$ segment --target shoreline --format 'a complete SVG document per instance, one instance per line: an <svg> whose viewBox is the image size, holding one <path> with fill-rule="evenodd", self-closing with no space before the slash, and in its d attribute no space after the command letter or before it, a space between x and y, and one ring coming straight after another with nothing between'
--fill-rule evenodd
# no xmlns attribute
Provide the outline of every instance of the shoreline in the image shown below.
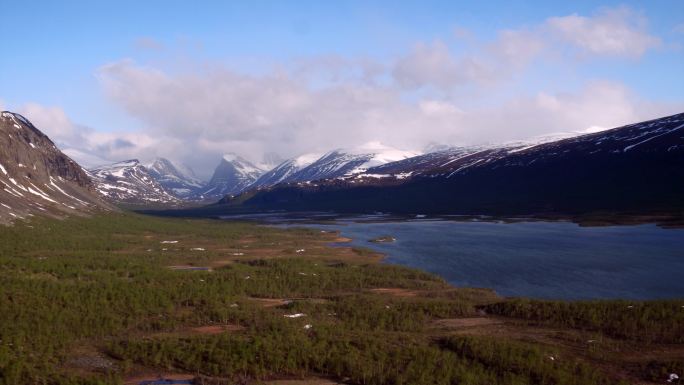
<svg viewBox="0 0 684 385"><path fill-rule="evenodd" d="M270 213L262 213L200 217L187 217L191 218L206 218L218 220L256 223L262 225L285 225L289 226L324 225L337 225L345 222L360 223L391 223L414 222L448 222L465 223L469 222L478 223L496 223L513 224L517 223L552 222L572 223L582 227L600 227L623 226L653 225L665 229L684 229L684 216L674 215L631 215L618 214L614 215L582 215L578 216L564 215L531 215L509 216L471 215L400 215L389 213L360 213L356 214L338 213L328 213L324 216L317 212L272 212Z"/></svg>
<svg viewBox="0 0 684 385"><path fill-rule="evenodd" d="M672 258L675 246L681 244L683 232L651 225L631 229L626 227L603 231L603 226L582 226L564 221L534 221L518 229L505 226L500 222L487 221L498 225L473 227L472 234L474 244L482 246L456 246L471 233L468 222L459 222L451 226L449 221L435 221L422 230L422 223L410 221L337 223L270 225L276 228L307 228L334 234L328 245L336 248L363 249L379 256L378 260L382 263L419 269L437 275L455 287L488 287L507 298L532 298L540 300L578 301L597 300L668 300L682 298L679 292L680 285L670 279L661 282L664 286L657 288L652 284L662 269L645 267L648 253L654 253ZM528 244L536 244L539 238L557 240L566 246L556 250L551 246L533 247L534 252L529 258L523 253L513 251L502 254L515 261L493 270L507 269L508 273L497 280L492 274L480 270L479 265L496 262L498 253L504 246L486 246L495 240L501 230L504 241L512 236ZM624 263L629 267L625 273L603 272L601 260L588 257L622 240L633 246L633 251L624 255ZM527 267L529 261L535 266L550 266L550 274L559 277L560 281L551 282L535 273L535 269ZM397 238L399 242L365 242L375 237L389 235ZM652 279L639 283L635 281L635 275L628 272L638 270ZM637 284L631 292L624 284L606 285L600 282L616 282L622 280ZM605 242L595 242L596 234L605 234L610 238ZM602 256L610 260L618 257L616 252L605 252ZM602 277L592 283L582 276ZM660 248L653 240L669 240ZM456 259L448 259L448 252L460 254ZM484 252L482 259L475 260L475 254ZM516 240L505 243L515 248ZM573 271L564 278L564 271ZM565 269L557 268L559 262ZM385 226L381 223L390 223L394 225ZM565 236L566 232L577 236Z"/></svg>

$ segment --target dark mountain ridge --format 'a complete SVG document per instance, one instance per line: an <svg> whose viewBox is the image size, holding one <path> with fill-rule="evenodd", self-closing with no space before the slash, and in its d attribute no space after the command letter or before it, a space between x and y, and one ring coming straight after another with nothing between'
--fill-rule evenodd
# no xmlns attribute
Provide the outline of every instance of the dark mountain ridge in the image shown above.
<svg viewBox="0 0 684 385"><path fill-rule="evenodd" d="M219 203L255 210L331 210L343 212L368 212L377 211L402 213L517 215L535 213L559 213L574 214L599 211L640 212L683 212L684 203L684 113L549 143L476 151L464 151L459 154L447 151L442 154L448 161L420 162L419 170L412 166L416 159L409 159L400 164L387 164L367 172L389 172L389 178L358 178L326 180L305 184L287 184L233 198L226 198ZM402 180L395 178L400 173L416 174Z"/></svg>

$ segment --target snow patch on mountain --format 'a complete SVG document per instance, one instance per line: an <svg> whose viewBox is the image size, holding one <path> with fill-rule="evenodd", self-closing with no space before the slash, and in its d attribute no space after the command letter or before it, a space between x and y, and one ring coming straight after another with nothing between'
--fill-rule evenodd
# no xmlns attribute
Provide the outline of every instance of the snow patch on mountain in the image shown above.
<svg viewBox="0 0 684 385"><path fill-rule="evenodd" d="M181 201L164 189L160 183L151 175L149 170L136 159L131 160L123 161L89 170L89 174L95 183L97 191L105 198L116 203L145 204L151 203L156 204L175 204Z"/></svg>
<svg viewBox="0 0 684 385"><path fill-rule="evenodd" d="M176 163L164 158L158 158L146 166L151 176L167 191L179 198L187 198L204 186L203 182L197 178L193 170L188 166Z"/></svg>

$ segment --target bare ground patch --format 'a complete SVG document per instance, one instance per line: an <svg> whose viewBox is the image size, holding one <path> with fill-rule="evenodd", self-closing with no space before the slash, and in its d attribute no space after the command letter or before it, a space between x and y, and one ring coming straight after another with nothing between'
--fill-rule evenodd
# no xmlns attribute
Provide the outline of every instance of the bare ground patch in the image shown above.
<svg viewBox="0 0 684 385"><path fill-rule="evenodd" d="M239 332L245 330L246 328L240 325L232 324L224 324L220 325L208 325L192 327L184 327L178 330L161 332L146 335L142 338L156 338L179 337L197 335L215 335L227 332Z"/></svg>
<svg viewBox="0 0 684 385"><path fill-rule="evenodd" d="M259 305L263 307L268 308L282 306L290 304L292 301L287 299L279 298L260 298L250 297L249 300L255 302Z"/></svg>
<svg viewBox="0 0 684 385"><path fill-rule="evenodd" d="M419 292L412 290L400 288L376 288L368 290L373 293L380 294L384 294L399 297L414 297L418 296Z"/></svg>
<svg viewBox="0 0 684 385"><path fill-rule="evenodd" d="M497 325L503 323L503 321L492 318L482 317L476 317L472 318L463 318L443 319L437 320L433 322L433 326L441 328L452 329L458 329L465 328L486 326Z"/></svg>

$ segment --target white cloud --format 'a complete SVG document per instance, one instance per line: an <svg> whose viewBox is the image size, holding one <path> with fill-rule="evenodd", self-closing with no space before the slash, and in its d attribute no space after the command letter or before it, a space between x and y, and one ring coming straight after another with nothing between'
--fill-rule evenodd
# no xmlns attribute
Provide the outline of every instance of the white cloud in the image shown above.
<svg viewBox="0 0 684 385"><path fill-rule="evenodd" d="M497 40L488 46L488 54L491 55L492 60L499 64L498 71L517 71L522 69L545 50L548 49L548 43L543 35L535 31L523 29L519 30L504 30L499 32Z"/></svg>
<svg viewBox="0 0 684 385"><path fill-rule="evenodd" d="M645 18L625 7L608 8L591 17L582 16L575 14L562 17L551 17L546 22L546 28L557 38L574 46L586 54L638 57L642 56L647 50L659 47L663 44L659 38L648 33Z"/></svg>
<svg viewBox="0 0 684 385"><path fill-rule="evenodd" d="M148 128L139 132L99 132L73 123L61 109L31 103L18 110L56 141L65 152L87 166L133 158L145 161L161 156L190 164L202 177L209 177L222 153L235 152L259 162L265 153L275 152L283 156L355 146L372 141L379 141L399 148L412 150L424 148L428 144L471 144L517 140L555 132L589 132L674 113L684 109L684 104L663 105L645 102L620 83L600 81L589 82L577 92L542 92L529 96L518 96L493 105L463 108L457 99L420 98L412 102L402 100L402 92L398 88L374 85L333 86L317 90L287 78L274 76L254 77L221 71L197 75L170 75L128 62L118 64L116 72L109 72L112 66L105 68L101 74L115 101L135 117L146 123Z"/></svg>
<svg viewBox="0 0 684 385"><path fill-rule="evenodd" d="M96 73L107 98L143 124L139 132L99 132L73 123L60 108L28 104L21 111L78 159L88 163L136 158L146 161L161 156L190 164L201 176L208 177L223 153L236 152L258 163L266 153L274 152L285 158L309 152L320 152L375 141L407 150L419 149L429 144L471 144L522 139L555 132L588 132L678 112L684 109L684 104L649 103L635 95L623 83L588 79L571 93L558 89L515 88L510 80L534 75L536 61L548 60L540 64L560 66L582 65L591 56L638 57L661 43L658 39L648 34L644 18L624 8L604 10L592 16L573 15L546 19L525 28L500 30L492 41L479 41L469 35L467 48L455 48L440 40L418 43L404 55L388 62L332 56L305 58L260 74L248 74L229 69L220 63L198 64L197 70L171 71L167 68L141 65L132 60L123 60L102 66Z"/></svg>
<svg viewBox="0 0 684 385"><path fill-rule="evenodd" d="M429 44L418 43L410 53L397 61L392 74L400 85L407 88L418 88L429 85L438 89L447 90L472 83L484 83L494 77L493 73L475 56L463 56L457 57L452 54L448 46L439 39Z"/></svg>
<svg viewBox="0 0 684 385"><path fill-rule="evenodd" d="M427 116L452 116L456 114L460 114L463 112L458 107L451 103L447 101L437 100L424 100L419 102L419 107L422 112Z"/></svg>
<svg viewBox="0 0 684 385"><path fill-rule="evenodd" d="M266 152L274 151L284 156L291 156L310 151L322 151L356 144L379 138L400 145L405 145L410 132L397 132L394 136L392 127L405 126L416 115L417 107L401 101L401 94L390 87L374 85L354 84L331 85L320 88L311 87L307 82L285 74L272 74L261 76L245 75L223 69L208 70L200 74L187 74L173 75L125 61L102 67L100 77L107 94L130 114L146 123L152 135L165 135L182 141L201 168L213 167L219 153L237 152L253 159Z"/></svg>
<svg viewBox="0 0 684 385"><path fill-rule="evenodd" d="M428 87L443 91L452 91L458 88L489 86L514 78L525 70L538 58L561 58L560 62L574 63L579 59L610 56L637 58L643 56L647 51L663 46L661 39L648 33L646 18L626 7L604 8L592 16L571 15L549 18L537 24L525 28L500 30L494 40L480 43L468 51L455 50L439 38L430 43L420 42L407 54L397 60L392 73L395 80L402 86L409 89Z"/></svg>
<svg viewBox="0 0 684 385"><path fill-rule="evenodd" d="M60 107L46 106L36 103L27 103L17 108L17 112L29 119L34 125L49 137L63 151L85 167L90 167L120 160L140 157L144 159L154 155L158 149L170 140L162 138L156 138L145 133L117 132L99 132L85 126L74 123Z"/></svg>
<svg viewBox="0 0 684 385"><path fill-rule="evenodd" d="M52 107L45 106L35 103L27 103L19 108L17 112L27 117L35 126L39 128L54 141L58 143L63 142L76 142L80 140L83 134L89 130L83 126L78 126L72 122L61 108L52 106Z"/></svg>
<svg viewBox="0 0 684 385"><path fill-rule="evenodd" d="M611 127L678 111L674 106L647 105L620 82L591 81L577 92L568 93L547 91L528 96L509 97L498 103L473 103L472 96L445 98L420 97L414 100L406 97L402 88L389 85L350 83L313 87L305 81L282 73L259 76L241 74L223 69L217 69L197 74L171 74L126 61L103 67L100 74L104 87L112 99L129 113L144 122L149 128L144 137L128 138L136 147L106 148L109 154L131 153L144 149L147 154L168 154L190 164L201 172L212 169L221 153L237 152L258 162L265 152L275 152L283 156L355 146L375 139L403 149L419 149L431 142L452 143L493 142L525 138L558 131L583 131L595 126ZM112 137L95 141L112 144ZM479 96L486 101L489 95Z"/></svg>

